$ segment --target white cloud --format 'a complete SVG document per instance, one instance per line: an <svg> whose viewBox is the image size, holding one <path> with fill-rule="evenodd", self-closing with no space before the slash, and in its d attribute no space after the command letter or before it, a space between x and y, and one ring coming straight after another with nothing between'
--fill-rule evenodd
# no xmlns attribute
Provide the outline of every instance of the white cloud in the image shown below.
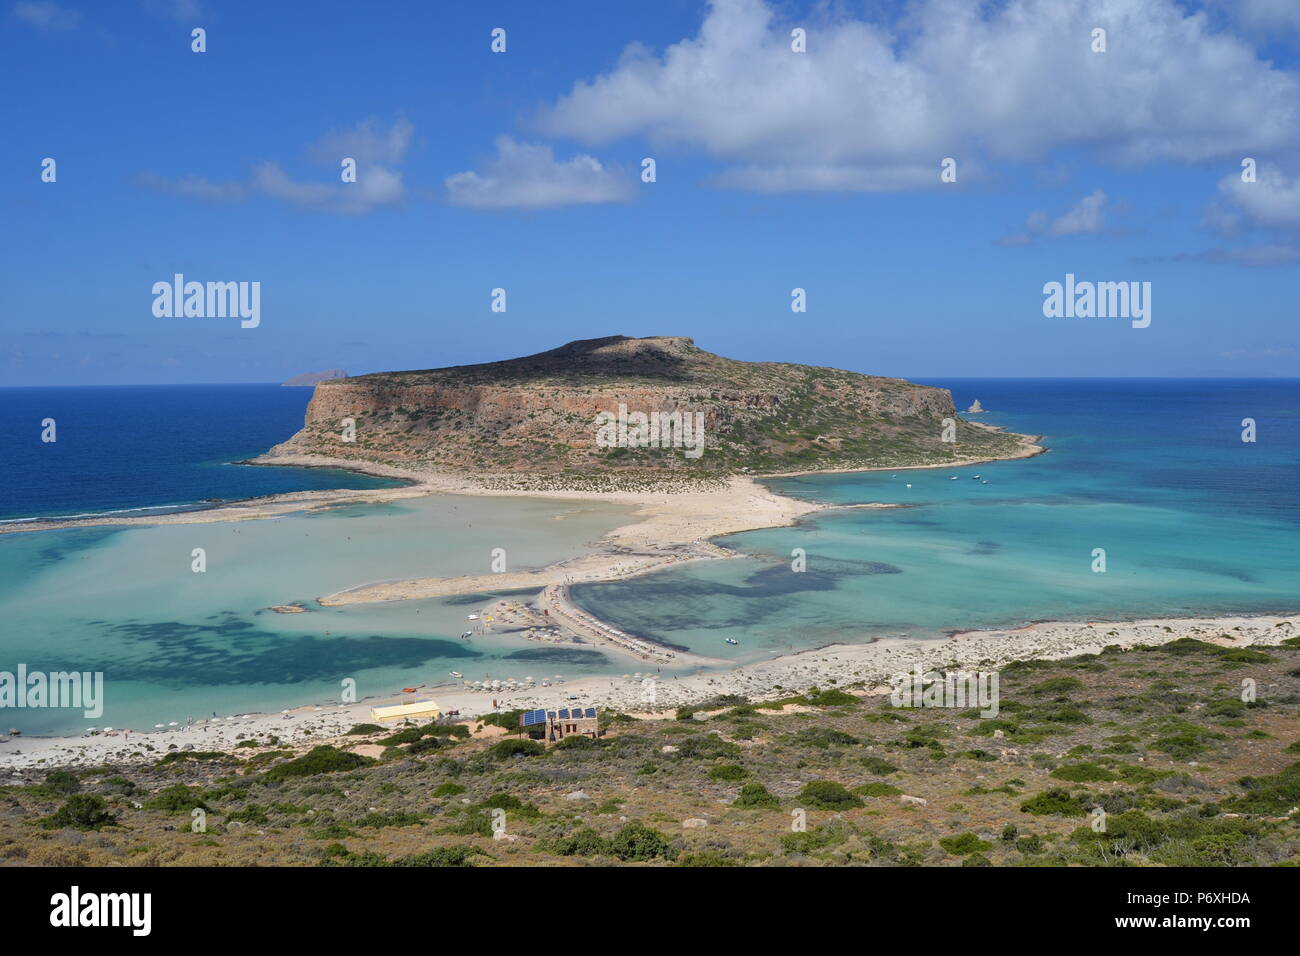
<svg viewBox="0 0 1300 956"><path fill-rule="evenodd" d="M1296 144L1300 137L1300 78L1258 59L1247 41L1212 29L1204 13L1187 13L1172 0L1012 0L998 5L965 0L924 0L894 24L875 24L847 18L779 23L764 0L713 0L699 32L656 54L639 45L629 46L609 73L581 82L538 116L543 132L597 145L642 135L658 147L701 151L735 166L720 177L723 184L768 191L812 189L901 189L938 180L939 161L950 155L962 166L981 157L1017 162L1040 161L1055 148L1082 147L1114 162L1193 162ZM807 28L807 53L791 53L789 31L794 25ZM1091 30L1107 28L1108 53L1090 52Z"/></svg>
<svg viewBox="0 0 1300 956"><path fill-rule="evenodd" d="M312 148L313 154L322 161L338 164L343 157L351 157L362 163L398 165L403 162L413 141L414 125L406 118L400 118L388 130L376 125L375 120L366 120L349 130L332 130L320 139Z"/></svg>
<svg viewBox="0 0 1300 956"><path fill-rule="evenodd" d="M1265 240L1241 247L1212 249L1197 256L1205 261L1224 262L1255 266L1277 266L1300 262L1300 175L1291 175L1274 165L1265 164L1257 166L1255 183L1243 182L1239 171L1223 177L1218 184L1219 196L1206 208L1204 223L1223 237L1238 237L1252 234Z"/></svg>
<svg viewBox="0 0 1300 956"><path fill-rule="evenodd" d="M1107 197L1103 191L1097 190L1081 199L1067 212L1050 224L1047 230L1048 234L1056 236L1100 234L1104 226L1104 215L1103 210Z"/></svg>
<svg viewBox="0 0 1300 956"><path fill-rule="evenodd" d="M380 206L399 204L405 197L402 174L382 166L358 167L358 180L354 183L301 182L293 180L276 162L266 162L255 167L251 179L251 187L256 192L294 204L322 210L354 215L364 214Z"/></svg>
<svg viewBox="0 0 1300 956"><path fill-rule="evenodd" d="M392 167L404 160L413 139L414 127L408 120L400 119L386 129L368 120L349 130L331 131L310 149L314 157L334 170L331 181L299 181L294 179L275 161L262 162L254 167L248 182L215 182L196 176L170 180L153 173L142 174L138 179L141 185L173 194L212 201L241 201L256 195L267 196L307 208L349 215L363 215L379 207L399 204L407 198L402 173ZM340 176L344 157L357 161L357 178L355 183L344 183Z"/></svg>
<svg viewBox="0 0 1300 956"><path fill-rule="evenodd" d="M1243 182L1239 173L1230 174L1219 181L1219 199L1207 213L1207 218L1230 231L1248 224L1256 227L1276 229L1300 228L1300 175L1290 176L1274 165L1262 165L1257 168L1256 183Z"/></svg>
<svg viewBox="0 0 1300 956"><path fill-rule="evenodd" d="M77 27L80 21L80 12L63 8L50 0L23 0L13 6L12 13L15 18L40 29L55 30L68 30Z"/></svg>
<svg viewBox="0 0 1300 956"><path fill-rule="evenodd" d="M482 172L470 171L457 173L445 179L450 201L456 205L482 209L544 209L571 205L622 202L630 200L636 191L633 179L587 155L579 155L567 161L557 161L551 148L545 145L518 143L506 135L496 139L497 156L484 165Z"/></svg>
<svg viewBox="0 0 1300 956"><path fill-rule="evenodd" d="M249 190L244 184L236 182L213 182L203 177L193 176L170 180L151 172L145 172L138 177L138 182L148 188L177 195L213 201L240 201L248 197Z"/></svg>
<svg viewBox="0 0 1300 956"><path fill-rule="evenodd" d="M1104 212L1107 196L1099 189L1079 200L1063 214L1054 220L1044 210L1037 210L1028 216L1023 232L1004 237L999 244L1010 246L1026 245L1041 237L1052 237L1101 234L1105 227Z"/></svg>

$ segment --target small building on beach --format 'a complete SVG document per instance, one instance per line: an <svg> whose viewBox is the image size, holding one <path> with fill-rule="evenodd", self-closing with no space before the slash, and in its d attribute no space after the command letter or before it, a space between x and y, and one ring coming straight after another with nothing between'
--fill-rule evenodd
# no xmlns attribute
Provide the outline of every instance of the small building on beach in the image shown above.
<svg viewBox="0 0 1300 956"><path fill-rule="evenodd" d="M393 721L405 719L438 719L442 713L434 700L427 700L397 705L372 707L371 711L372 719L376 721Z"/></svg>

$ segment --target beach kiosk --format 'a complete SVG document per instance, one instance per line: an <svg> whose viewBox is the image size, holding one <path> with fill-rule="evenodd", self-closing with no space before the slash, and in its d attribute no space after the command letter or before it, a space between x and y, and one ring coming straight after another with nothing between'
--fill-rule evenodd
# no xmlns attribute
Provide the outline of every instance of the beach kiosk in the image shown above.
<svg viewBox="0 0 1300 956"><path fill-rule="evenodd" d="M371 711L372 719L379 722L409 719L438 719L442 713L434 700L428 700L397 705L372 707Z"/></svg>

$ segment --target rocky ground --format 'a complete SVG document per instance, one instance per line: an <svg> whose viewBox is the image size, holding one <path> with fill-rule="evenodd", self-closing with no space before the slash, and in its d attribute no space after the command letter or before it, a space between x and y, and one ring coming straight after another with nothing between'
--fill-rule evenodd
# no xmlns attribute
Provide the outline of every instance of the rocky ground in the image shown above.
<svg viewBox="0 0 1300 956"><path fill-rule="evenodd" d="M603 737L544 748L508 735L514 714L393 731L363 725L328 746L291 747L267 733L246 736L232 752L172 750L146 763L8 773L0 790L0 860L9 865L552 865L615 864L750 866L793 865L1291 865L1300 863L1300 643L1279 623L1276 642L1241 646L1231 633L1002 666L998 718L983 718L976 709L898 707L857 680L788 687L786 697L757 703L735 693L648 720L606 709Z"/></svg>

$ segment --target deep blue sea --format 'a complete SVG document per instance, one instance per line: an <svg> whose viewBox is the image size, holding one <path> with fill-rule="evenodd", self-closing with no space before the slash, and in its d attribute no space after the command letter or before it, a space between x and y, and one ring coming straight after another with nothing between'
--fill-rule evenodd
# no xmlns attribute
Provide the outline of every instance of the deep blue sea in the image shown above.
<svg viewBox="0 0 1300 956"><path fill-rule="evenodd" d="M746 556L732 561L698 562L622 582L576 586L576 600L626 629L716 657L750 662L801 647L886 636L934 637L955 629L1005 627L1040 619L1111 620L1137 617L1292 611L1300 607L1300 380L943 380L962 409L977 397L989 411L981 420L1043 436L1050 453L1032 459L947 468L773 479L775 489L836 504L886 502L907 507L824 511L791 527L748 532L719 539ZM75 529L0 535L0 669L103 671L109 703L98 721L65 711L5 711L3 721L29 733L73 733L93 724L145 728L194 715L268 710L337 698L341 679L354 678L362 697L448 681L452 669L473 678L621 673L629 666L595 650L532 644L499 632L461 641L467 614L482 609L486 596L321 608L314 597L371 580L484 572L494 547L506 548L511 568L538 567L581 551L605 531L628 521L629 507L588 502L439 496L406 502L340 507L264 521ZM269 386L0 390L0 516L49 515L191 503L303 489L381 484L349 473L230 465L282 441L299 427L310 391ZM58 422L58 443L40 443L40 421L49 416ZM302 602L309 613L277 615L270 606ZM194 547L208 554L204 574L190 568ZM1245 418L1255 420L1256 442L1241 441ZM806 572L791 568L794 548L806 552ZM1096 550L1105 550L1106 571L1094 572Z"/></svg>
<svg viewBox="0 0 1300 956"><path fill-rule="evenodd" d="M155 386L0 388L0 519L36 516L64 516L96 512L191 505L215 498L230 500L312 489L389 487L401 483L344 471L233 465L291 437L302 425L312 388L287 388L276 385L203 385L195 386ZM54 419L56 442L42 442L43 420Z"/></svg>

